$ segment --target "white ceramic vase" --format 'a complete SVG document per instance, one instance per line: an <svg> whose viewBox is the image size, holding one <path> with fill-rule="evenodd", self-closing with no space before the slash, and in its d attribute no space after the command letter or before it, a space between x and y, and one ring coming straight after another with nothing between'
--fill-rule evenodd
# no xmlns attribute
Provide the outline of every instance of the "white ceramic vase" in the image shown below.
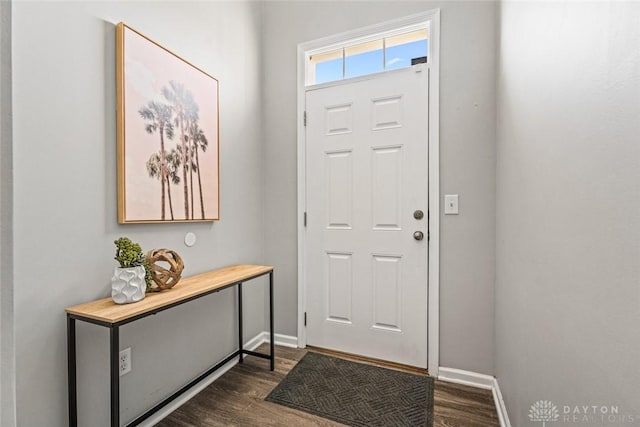
<svg viewBox="0 0 640 427"><path fill-rule="evenodd" d="M112 298L116 304L124 304L136 302L142 300L145 296L146 289L145 274L145 270L143 266L136 266L138 267L118 268L120 267L115 268L113 276L111 280L112 288Z"/></svg>

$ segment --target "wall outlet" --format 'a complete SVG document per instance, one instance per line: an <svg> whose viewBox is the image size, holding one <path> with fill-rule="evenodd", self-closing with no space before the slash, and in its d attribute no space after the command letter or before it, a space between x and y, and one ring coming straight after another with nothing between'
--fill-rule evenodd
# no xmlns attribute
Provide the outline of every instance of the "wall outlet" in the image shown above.
<svg viewBox="0 0 640 427"><path fill-rule="evenodd" d="M122 376L132 371L131 358L131 348L129 347L119 352L119 375Z"/></svg>

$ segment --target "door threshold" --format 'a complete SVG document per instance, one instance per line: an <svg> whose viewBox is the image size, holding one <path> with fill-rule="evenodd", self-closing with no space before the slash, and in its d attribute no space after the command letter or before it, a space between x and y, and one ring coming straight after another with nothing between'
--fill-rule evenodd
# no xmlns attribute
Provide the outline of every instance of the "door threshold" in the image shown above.
<svg viewBox="0 0 640 427"><path fill-rule="evenodd" d="M306 349L313 352L348 360L391 369L410 373L428 376L428 369L380 359L368 357L340 351L318 347L307 345Z"/></svg>

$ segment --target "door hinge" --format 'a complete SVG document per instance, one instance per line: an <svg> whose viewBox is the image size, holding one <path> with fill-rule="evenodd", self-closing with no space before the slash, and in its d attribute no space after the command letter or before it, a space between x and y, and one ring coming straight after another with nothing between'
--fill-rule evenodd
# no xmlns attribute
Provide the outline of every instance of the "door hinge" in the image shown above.
<svg viewBox="0 0 640 427"><path fill-rule="evenodd" d="M307 212L304 212L303 217L303 222L305 228L307 225Z"/></svg>
<svg viewBox="0 0 640 427"><path fill-rule="evenodd" d="M304 111L303 116L303 123L306 128L307 125L307 113L308 112Z"/></svg>
<svg viewBox="0 0 640 427"><path fill-rule="evenodd" d="M304 326L307 326L307 314L305 311L304 316Z"/></svg>

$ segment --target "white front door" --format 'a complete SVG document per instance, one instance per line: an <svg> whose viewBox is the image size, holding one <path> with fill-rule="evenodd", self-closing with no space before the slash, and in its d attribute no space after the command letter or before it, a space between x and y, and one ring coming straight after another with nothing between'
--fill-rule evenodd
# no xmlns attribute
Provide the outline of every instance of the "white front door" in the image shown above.
<svg viewBox="0 0 640 427"><path fill-rule="evenodd" d="M427 368L427 352L428 148L428 68L422 64L410 68L384 73L360 80L307 90L306 165L307 225L306 229L305 268L307 327L307 344L420 367Z"/></svg>

